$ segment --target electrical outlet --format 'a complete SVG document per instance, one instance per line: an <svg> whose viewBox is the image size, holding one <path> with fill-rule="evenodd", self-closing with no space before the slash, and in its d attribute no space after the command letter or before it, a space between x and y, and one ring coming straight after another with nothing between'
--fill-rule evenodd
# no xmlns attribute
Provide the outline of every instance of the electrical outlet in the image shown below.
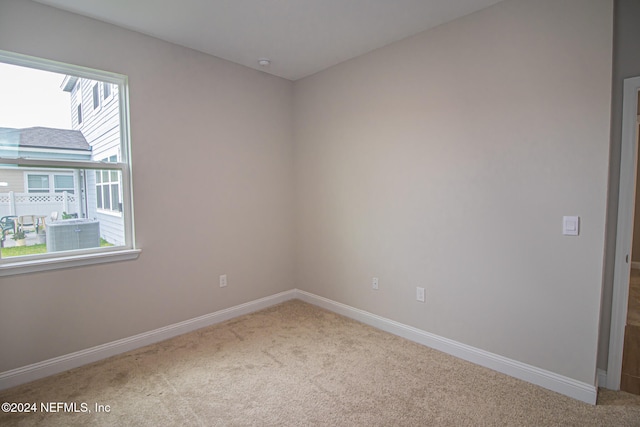
<svg viewBox="0 0 640 427"><path fill-rule="evenodd" d="M379 282L377 277L373 277L372 282L372 289L374 290L378 290L379 288Z"/></svg>
<svg viewBox="0 0 640 427"><path fill-rule="evenodd" d="M219 276L219 286L222 288L227 286L227 275L225 274Z"/></svg>
<svg viewBox="0 0 640 427"><path fill-rule="evenodd" d="M417 287L416 290L416 297L417 301L424 302L425 302L425 288L421 287Z"/></svg>

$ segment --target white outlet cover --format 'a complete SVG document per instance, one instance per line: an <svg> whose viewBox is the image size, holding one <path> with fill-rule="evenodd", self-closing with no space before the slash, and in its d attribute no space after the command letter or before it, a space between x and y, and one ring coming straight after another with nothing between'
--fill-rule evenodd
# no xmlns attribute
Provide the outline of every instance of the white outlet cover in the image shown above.
<svg viewBox="0 0 640 427"><path fill-rule="evenodd" d="M379 289L379 282L377 277L374 277L372 280L372 289L377 290Z"/></svg>
<svg viewBox="0 0 640 427"><path fill-rule="evenodd" d="M416 299L421 302L425 302L425 288L421 287L417 287L416 290Z"/></svg>

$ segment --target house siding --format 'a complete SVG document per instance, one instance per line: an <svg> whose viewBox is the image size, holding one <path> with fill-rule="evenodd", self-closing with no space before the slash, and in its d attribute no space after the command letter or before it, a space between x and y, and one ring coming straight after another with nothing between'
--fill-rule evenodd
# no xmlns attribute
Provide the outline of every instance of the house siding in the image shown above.
<svg viewBox="0 0 640 427"><path fill-rule="evenodd" d="M26 191L24 182L23 181L23 170L12 167L0 167L0 181L5 182L8 184L6 187L2 187L2 193L7 193L11 191L16 192L21 192Z"/></svg>
<svg viewBox="0 0 640 427"><path fill-rule="evenodd" d="M80 78L71 93L71 105L72 125L73 129L80 130L92 148L92 160L101 161L116 154L121 161L120 145L121 141L119 103L119 89L117 85L110 84L111 94L104 100L104 86L102 82ZM97 208L96 182L95 174L91 171L86 174L87 196L87 208L86 217L100 220L100 227L101 237L111 243L118 245L125 245L124 220L121 213L113 212L103 212ZM97 83L99 103L94 109L94 87ZM78 124L78 103L81 103L82 123Z"/></svg>

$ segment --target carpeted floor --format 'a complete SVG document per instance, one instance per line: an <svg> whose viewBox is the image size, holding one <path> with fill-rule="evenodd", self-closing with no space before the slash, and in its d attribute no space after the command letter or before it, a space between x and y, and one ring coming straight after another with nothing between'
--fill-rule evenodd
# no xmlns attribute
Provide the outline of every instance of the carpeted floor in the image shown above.
<svg viewBox="0 0 640 427"><path fill-rule="evenodd" d="M294 300L248 315L41 380L0 392L0 402L36 402L39 412L23 414L0 413L0 426L81 426L92 425L125 426L400 426L640 426L640 396L601 389L597 406L592 406L458 359L299 301ZM44 402L76 403L78 411L88 409L92 412L70 412L42 413L39 406ZM109 412L95 412L96 405L109 405Z"/></svg>

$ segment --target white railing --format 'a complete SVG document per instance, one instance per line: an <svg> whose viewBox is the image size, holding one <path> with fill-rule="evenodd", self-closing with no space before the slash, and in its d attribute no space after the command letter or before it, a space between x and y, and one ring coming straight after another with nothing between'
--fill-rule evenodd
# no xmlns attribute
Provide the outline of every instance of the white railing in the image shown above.
<svg viewBox="0 0 640 427"><path fill-rule="evenodd" d="M33 215L48 216L53 212L57 212L61 215L63 211L71 214L80 212L79 199L75 194L66 192L58 193L21 193L9 192L7 193L0 193L0 217L10 215Z"/></svg>

